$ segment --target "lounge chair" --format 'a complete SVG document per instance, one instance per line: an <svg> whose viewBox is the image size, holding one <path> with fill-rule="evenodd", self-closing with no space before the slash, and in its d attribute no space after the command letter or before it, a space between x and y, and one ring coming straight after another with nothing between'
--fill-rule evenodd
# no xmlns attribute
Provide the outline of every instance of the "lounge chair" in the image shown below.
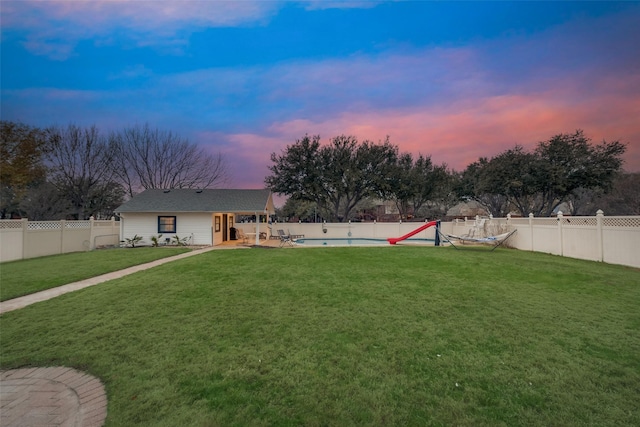
<svg viewBox="0 0 640 427"><path fill-rule="evenodd" d="M244 231L238 228L236 228L236 237L238 240L242 240L243 244L249 243L248 242L248 237L244 232Z"/></svg>
<svg viewBox="0 0 640 427"><path fill-rule="evenodd" d="M282 247L286 244L293 246L293 239L292 239L290 234L285 234L284 230L278 228L277 232L280 239L280 247Z"/></svg>
<svg viewBox="0 0 640 427"><path fill-rule="evenodd" d="M295 235L291 234L290 230L288 229L287 231L289 235L292 240L298 239L298 238L302 239L306 236L303 234L297 234Z"/></svg>

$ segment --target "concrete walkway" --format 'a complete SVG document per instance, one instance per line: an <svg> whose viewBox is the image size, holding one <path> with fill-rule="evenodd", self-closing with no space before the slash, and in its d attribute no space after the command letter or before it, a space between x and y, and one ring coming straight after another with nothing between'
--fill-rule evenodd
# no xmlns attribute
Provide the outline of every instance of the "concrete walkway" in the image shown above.
<svg viewBox="0 0 640 427"><path fill-rule="evenodd" d="M0 426L5 427L57 426L76 427L103 426L107 413L107 400L104 388L100 380L85 373L66 367L49 367L45 368L30 368L0 371ZM0 302L0 314L15 310L71 292L161 265L166 263L215 250L241 248L241 246L217 246L197 250L139 265L10 300Z"/></svg>
<svg viewBox="0 0 640 427"><path fill-rule="evenodd" d="M197 255L213 250L242 248L239 246L215 246L195 250L178 255L157 260L144 264L134 266L121 270L113 272L50 289L9 300L0 303L0 314L19 309L35 303L48 300L61 295L105 282L123 277L134 273L152 268L173 261Z"/></svg>

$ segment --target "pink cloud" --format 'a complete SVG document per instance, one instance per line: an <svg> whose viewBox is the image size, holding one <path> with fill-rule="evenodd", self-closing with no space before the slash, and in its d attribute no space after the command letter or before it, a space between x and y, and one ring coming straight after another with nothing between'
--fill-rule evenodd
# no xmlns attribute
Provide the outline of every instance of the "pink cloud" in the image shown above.
<svg viewBox="0 0 640 427"><path fill-rule="evenodd" d="M602 99L607 108L594 108L590 105L575 106L552 98L512 95L489 98L468 104L461 103L440 111L430 108L410 113L401 112L375 112L368 115L347 115L342 118L346 132L355 134L362 138L377 140L389 133L392 142L400 146L402 150L429 155L438 163L444 162L459 171L482 156L490 157L518 144L530 149L537 143L559 133L569 133L581 128L597 143L604 139L609 141L618 140L629 144L626 158L628 170L640 170L638 155L640 132L640 125L635 118L640 116L640 101L632 99L619 100L609 103Z"/></svg>
<svg viewBox="0 0 640 427"><path fill-rule="evenodd" d="M12 89L3 91L3 95L8 98L13 98L20 99L26 104L37 105L38 112L42 112L42 108L57 108L62 103L72 103L81 104L89 102L96 102L104 99L109 96L105 91L91 90L78 90L51 88L29 88L25 89ZM31 107L33 110L37 107Z"/></svg>
<svg viewBox="0 0 640 427"><path fill-rule="evenodd" d="M367 0L368 1L340 0L307 0L309 1L302 2L307 10L337 9L364 8L371 8L383 3L383 1Z"/></svg>
<svg viewBox="0 0 640 427"><path fill-rule="evenodd" d="M41 25L45 16L47 20L64 21L84 27L88 31L97 31L105 28L122 27L141 30L158 29L169 26L173 29L177 26L229 26L264 20L272 15L279 5L275 2L249 1L233 2L229 1L219 2L167 0L142 0L128 1L106 0L71 0L63 1L51 0L49 1L29 1L3 2L3 26L35 29L35 25Z"/></svg>
<svg viewBox="0 0 640 427"><path fill-rule="evenodd" d="M444 163L459 171L480 157L491 157L518 144L530 150L539 142L559 133L569 133L581 128L595 142L619 140L628 144L625 167L627 171L640 171L640 114L640 97L603 96L588 103L576 103L564 97L564 90L558 89L535 95L505 95L458 102L445 106L431 106L402 110L374 110L359 112L343 112L321 121L298 119L271 124L261 135L246 133L226 136L234 155L242 164L253 165L244 175L242 182L262 185L272 151L278 153L305 135L321 135L324 141L341 134L354 135L360 140L382 141L388 134L392 143L399 146L401 151L432 156L434 163Z"/></svg>
<svg viewBox="0 0 640 427"><path fill-rule="evenodd" d="M186 44L186 35L205 27L225 27L266 22L274 14L281 5L277 2L247 1L230 2L205 1L149 0L124 1L106 0L71 0L63 1L52 0L48 1L24 1L2 2L2 25L4 30L17 29L26 31L28 37L24 46L32 52L58 60L63 60L71 56L76 44L81 40L95 38L97 43L108 43L114 33L122 33L122 29L126 29L127 37L139 46L164 45L179 47Z"/></svg>

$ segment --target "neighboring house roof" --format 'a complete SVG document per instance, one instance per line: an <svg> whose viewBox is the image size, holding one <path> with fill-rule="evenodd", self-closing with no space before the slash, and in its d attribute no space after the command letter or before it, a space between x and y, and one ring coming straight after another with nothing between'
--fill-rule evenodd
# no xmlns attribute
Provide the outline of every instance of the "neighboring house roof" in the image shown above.
<svg viewBox="0 0 640 427"><path fill-rule="evenodd" d="M446 216L451 217L474 217L477 215L483 216L484 215L488 215L489 213L485 207L484 207L478 202L474 200L469 201L460 203L451 208L447 211Z"/></svg>
<svg viewBox="0 0 640 427"><path fill-rule="evenodd" d="M266 212L273 213L274 207L270 190L217 189L173 189L169 190L155 189L148 189L137 195L116 209L115 213L140 212L215 212L244 213L249 214Z"/></svg>

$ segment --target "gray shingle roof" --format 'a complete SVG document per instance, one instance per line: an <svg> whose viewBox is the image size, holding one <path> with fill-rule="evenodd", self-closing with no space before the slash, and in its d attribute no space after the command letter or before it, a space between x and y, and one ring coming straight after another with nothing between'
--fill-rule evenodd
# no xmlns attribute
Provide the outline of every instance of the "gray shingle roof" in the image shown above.
<svg viewBox="0 0 640 427"><path fill-rule="evenodd" d="M191 189L173 189L169 190L155 189L149 189L135 196L116 209L116 213L135 212L222 212L245 213L263 212L264 210L273 211L273 203L270 190L217 189L205 189L201 190Z"/></svg>

